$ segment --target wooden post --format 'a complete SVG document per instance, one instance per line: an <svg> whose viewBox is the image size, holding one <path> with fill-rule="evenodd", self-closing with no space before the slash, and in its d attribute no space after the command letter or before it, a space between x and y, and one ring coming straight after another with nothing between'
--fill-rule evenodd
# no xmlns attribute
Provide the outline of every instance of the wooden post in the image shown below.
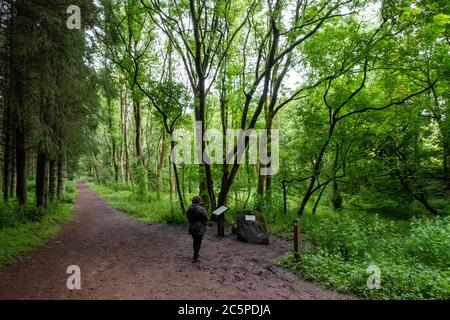
<svg viewBox="0 0 450 320"><path fill-rule="evenodd" d="M296 260L298 260L299 256L299 221L296 217L296 219L294 219L294 255Z"/></svg>
<svg viewBox="0 0 450 320"><path fill-rule="evenodd" d="M216 221L218 229L218 236L224 237L225 233L224 231L225 213L229 208L225 207L226 206L221 206L212 212L212 217L216 217L215 218L214 220Z"/></svg>
<svg viewBox="0 0 450 320"><path fill-rule="evenodd" d="M224 212L217 217L218 234L219 236L224 237Z"/></svg>

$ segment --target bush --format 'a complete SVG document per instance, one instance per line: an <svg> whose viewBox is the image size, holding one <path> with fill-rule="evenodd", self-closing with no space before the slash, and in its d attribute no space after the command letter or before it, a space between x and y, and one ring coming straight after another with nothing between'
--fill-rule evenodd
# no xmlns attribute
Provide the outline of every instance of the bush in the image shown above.
<svg viewBox="0 0 450 320"><path fill-rule="evenodd" d="M10 227L12 227L16 225L20 222L20 216L17 214L19 206L18 206L17 202L12 202L8 203L0 203L0 229Z"/></svg>
<svg viewBox="0 0 450 320"><path fill-rule="evenodd" d="M11 261L18 254L28 251L41 244L46 240L53 236L59 229L60 223L69 219L72 215L73 204L68 204L69 202L73 203L73 199L75 196L75 192L64 196L67 203L59 201L54 201L50 203L47 209L37 208L32 205L34 202L34 195L29 193L28 205L22 207L15 201L0 204L0 264L7 263Z"/></svg>
<svg viewBox="0 0 450 320"><path fill-rule="evenodd" d="M0 203L0 229L5 228L17 226L19 224L27 222L33 222L40 221L46 212L46 210L42 208L38 208L32 205L28 204L24 206L20 206L15 200L11 200L7 203Z"/></svg>
<svg viewBox="0 0 450 320"><path fill-rule="evenodd" d="M76 192L76 190L73 181L68 181L66 187L66 193L61 198L50 203L48 209L34 207L35 197L34 193L28 192L28 204L21 207L15 199L11 199L6 203L0 203L0 229L4 228L13 227L26 222L36 222L41 221L44 216L55 211L59 204L73 204ZM34 181L28 181L28 190L34 189L35 183Z"/></svg>
<svg viewBox="0 0 450 320"><path fill-rule="evenodd" d="M67 182L65 186L65 193L74 194L76 191L75 184L72 182Z"/></svg>
<svg viewBox="0 0 450 320"><path fill-rule="evenodd" d="M27 191L30 192L35 192L36 186L35 180L29 180L27 183Z"/></svg>
<svg viewBox="0 0 450 320"><path fill-rule="evenodd" d="M20 215L21 216L23 220L33 222L41 221L42 217L43 218L47 211L47 209L40 207L36 207L31 205L27 205L19 209Z"/></svg>
<svg viewBox="0 0 450 320"><path fill-rule="evenodd" d="M284 264L307 279L321 282L342 292L353 292L365 298L382 299L450 299L450 284L448 280L450 275L450 217L438 217L413 219L409 222L393 222L372 215L342 212L335 215L324 215L310 216L302 222L302 227L315 246L302 252L298 263L290 254L281 260ZM366 271L370 264L378 265L381 273L381 290L369 289L366 282L369 275Z"/></svg>
<svg viewBox="0 0 450 320"><path fill-rule="evenodd" d="M140 197L145 197L147 196L148 184L148 177L146 169L142 164L138 163L134 163L131 168L132 170L133 175L137 185L136 194Z"/></svg>
<svg viewBox="0 0 450 320"><path fill-rule="evenodd" d="M166 223L184 224L187 222L187 218L185 214L186 213L182 213L180 208L179 207L175 207L172 213L171 210L165 210L161 215L161 221L168 222Z"/></svg>
<svg viewBox="0 0 450 320"><path fill-rule="evenodd" d="M430 265L436 265L437 267L450 268L450 216L447 217L430 219L425 218L417 219L413 219L411 223L411 234L406 243L405 248L408 254L414 257L422 263Z"/></svg>
<svg viewBox="0 0 450 320"><path fill-rule="evenodd" d="M365 298L378 299L450 299L450 286L448 280L450 273L419 264L413 265L404 260L393 259L355 260L347 260L340 255L331 253L326 250L319 248L302 252L298 263L292 255L284 257L283 263L292 270L302 276L307 280L320 282L339 291L349 293L355 293ZM381 289L368 289L367 284L368 275L367 268L373 264L377 265L381 273L380 281Z"/></svg>
<svg viewBox="0 0 450 320"><path fill-rule="evenodd" d="M57 199L57 201L62 203L73 204L75 200L74 197L74 195L70 193L65 193Z"/></svg>

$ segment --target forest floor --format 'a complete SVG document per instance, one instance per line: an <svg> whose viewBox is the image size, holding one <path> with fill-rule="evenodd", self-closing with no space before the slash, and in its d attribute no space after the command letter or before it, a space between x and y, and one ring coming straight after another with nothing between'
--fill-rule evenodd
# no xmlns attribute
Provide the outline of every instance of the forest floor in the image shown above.
<svg viewBox="0 0 450 320"><path fill-rule="evenodd" d="M59 235L41 247L23 256L14 263L0 268L0 299L349 299L353 297L334 292L320 285L306 282L277 264L277 258L289 250L291 243L275 238L270 245L253 245L238 241L232 234L218 239L214 228L209 226L202 245L200 262L196 264L191 263L192 241L185 226L140 222L109 206L106 201L79 181L77 185L79 192L75 205L74 220L64 225ZM66 283L69 276L66 272L69 265L78 265L81 271L81 290L68 290Z"/></svg>

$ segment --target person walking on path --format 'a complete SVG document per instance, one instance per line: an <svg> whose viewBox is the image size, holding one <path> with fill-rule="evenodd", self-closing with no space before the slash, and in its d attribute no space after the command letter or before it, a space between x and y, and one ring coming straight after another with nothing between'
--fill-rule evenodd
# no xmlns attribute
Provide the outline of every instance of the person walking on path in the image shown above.
<svg viewBox="0 0 450 320"><path fill-rule="evenodd" d="M189 223L189 234L191 234L193 239L193 246L194 254L192 260L193 264L194 263L198 262L199 254L200 249L203 237L206 231L206 225L208 221L208 217L205 209L201 206L202 202L202 198L199 196L194 196L191 205L186 212Z"/></svg>

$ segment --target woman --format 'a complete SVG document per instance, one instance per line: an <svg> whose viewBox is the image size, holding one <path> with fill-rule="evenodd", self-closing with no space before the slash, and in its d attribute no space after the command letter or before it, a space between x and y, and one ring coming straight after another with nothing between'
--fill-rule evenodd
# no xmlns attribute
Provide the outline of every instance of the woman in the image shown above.
<svg viewBox="0 0 450 320"><path fill-rule="evenodd" d="M193 264L194 263L198 262L200 248L202 242L203 236L206 230L206 225L208 221L208 217L205 209L201 207L202 199L200 196L194 196L192 200L192 204L187 211L187 215L189 222L189 234L191 234L193 239L193 244L194 254L192 260Z"/></svg>

